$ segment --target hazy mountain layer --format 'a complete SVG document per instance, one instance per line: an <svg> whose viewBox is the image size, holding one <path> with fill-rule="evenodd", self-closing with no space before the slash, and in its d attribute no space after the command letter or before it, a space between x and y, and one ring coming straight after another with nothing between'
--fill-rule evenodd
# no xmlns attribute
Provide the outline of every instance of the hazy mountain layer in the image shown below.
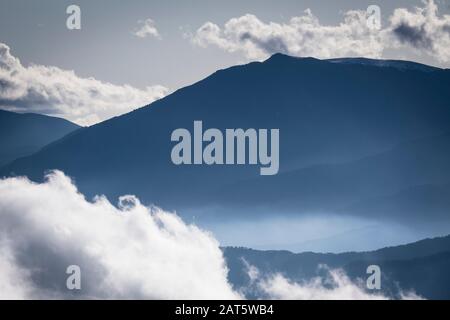
<svg viewBox="0 0 450 320"><path fill-rule="evenodd" d="M24 156L28 156L36 152L41 148L49 143L59 139L65 135L79 128L77 125L63 119L36 114L26 113L28 114L22 114L0 110L0 165L3 165L16 159Z"/></svg>

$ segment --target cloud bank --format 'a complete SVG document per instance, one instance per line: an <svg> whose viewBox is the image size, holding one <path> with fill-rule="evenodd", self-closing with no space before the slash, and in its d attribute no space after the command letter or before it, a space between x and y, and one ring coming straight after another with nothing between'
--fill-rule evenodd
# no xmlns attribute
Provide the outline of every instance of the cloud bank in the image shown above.
<svg viewBox="0 0 450 320"><path fill-rule="evenodd" d="M242 52L248 59L263 59L274 53L279 52L296 56L311 56L323 58L362 55L370 57L377 57L381 55L383 49L380 44L379 35L366 27L365 12L353 11L346 12L343 23L336 26L326 26L321 24L318 18L313 15L311 10L307 9L302 16L292 17L288 23L263 22L254 15L248 14L237 18L233 18L226 22L223 29L211 22L207 22L196 31L193 42L201 46L213 45L230 52Z"/></svg>
<svg viewBox="0 0 450 320"><path fill-rule="evenodd" d="M263 274L254 266L243 259L243 264L249 279L249 285L241 290L244 294L249 294L256 295L265 299L280 300L387 300L391 299L377 290L370 292L365 289L365 282L360 278L353 282L342 269L331 269L324 265L319 265L319 269L323 275L301 282L296 282L286 278L283 274L275 272L276 273ZM398 294L400 299L416 300L424 299L413 292L404 292L400 289Z"/></svg>
<svg viewBox="0 0 450 320"><path fill-rule="evenodd" d="M76 75L74 71L64 70L54 66L32 65L27 67L22 65L19 59L11 54L10 49L6 44L0 43L0 108L11 111L20 112L32 112L61 117L82 125L90 125L121 114L131 111L136 108L146 105L168 94L168 89L160 85L150 86L143 89L135 88L129 85L117 85L97 80L93 78L83 78Z"/></svg>
<svg viewBox="0 0 450 320"><path fill-rule="evenodd" d="M214 46L229 52L239 52L249 59L264 59L274 53L279 52L295 56L311 56L319 58L330 58L360 56L375 58L381 58L386 49L410 49L420 54L425 54L441 62L450 62L450 15L439 16L437 7L433 0L425 1L423 8L418 7L411 11L402 8L396 9L388 20L388 26L378 30L369 27L367 22L368 14L364 11L352 10L345 13L343 21L337 25L324 25L308 8L302 15L291 18L287 23L264 22L254 15L250 14L230 19L222 28L212 22L207 22L201 26L191 38L193 43L202 47Z"/></svg>
<svg viewBox="0 0 450 320"><path fill-rule="evenodd" d="M134 35L140 38L153 37L158 39L162 39L156 27L155 22L151 19L149 18L143 21L138 21L140 28L133 32Z"/></svg>
<svg viewBox="0 0 450 320"><path fill-rule="evenodd" d="M402 47L411 48L418 53L425 53L441 62L450 62L450 15L439 16L438 7L433 0L425 2L424 8L416 7L414 11L409 11L405 9L396 9L390 19L390 24L387 30L389 36L394 40L388 42L394 47Z"/></svg>
<svg viewBox="0 0 450 320"><path fill-rule="evenodd" d="M376 291L373 293L369 293L364 289L362 280L356 283L351 281L345 273L345 272L339 269L329 269L326 277L317 277L305 282L301 283L291 281L278 273L272 275L258 282L258 287L262 294L269 299L282 300L389 300L390 298ZM400 299L405 300L421 300L424 299L413 292L406 292L400 291Z"/></svg>
<svg viewBox="0 0 450 320"><path fill-rule="evenodd" d="M0 294L0 298L69 298L73 296L78 298L197 299L235 299L240 297L227 282L227 269L218 243L210 234L191 225L184 224L176 215L157 209L150 209L141 205L135 197L129 196L121 197L117 209L103 197L98 197L92 202L86 201L69 179L62 172L56 171L47 176L47 182L37 185L24 178L12 178L0 181ZM71 291L66 288L66 268L70 265L78 265L81 269L81 292Z"/></svg>
<svg viewBox="0 0 450 320"><path fill-rule="evenodd" d="M298 283L290 281L280 274L275 274L259 283L260 288L270 299L293 300L315 300L319 299L324 300L385 300L389 299L381 294L370 294L349 279L343 271L337 270L329 270L329 277L324 279L319 277L315 278L310 281L303 283Z"/></svg>
<svg viewBox="0 0 450 320"><path fill-rule="evenodd" d="M358 283L353 283L340 271L330 270L330 279L318 278L302 284L290 281L279 274L262 275L255 267L244 264L251 281L248 288L233 289L227 278L227 267L218 243L211 234L193 225L187 225L177 216L157 208L144 207L135 196L120 196L118 206L114 206L104 197L97 197L92 201L87 201L68 177L58 170L48 174L44 183L37 184L23 177L0 179L0 299L202 299L242 299L253 290L260 297L272 299L387 299L383 295L366 293ZM70 290L66 288L67 268L72 264L81 268L81 290Z"/></svg>

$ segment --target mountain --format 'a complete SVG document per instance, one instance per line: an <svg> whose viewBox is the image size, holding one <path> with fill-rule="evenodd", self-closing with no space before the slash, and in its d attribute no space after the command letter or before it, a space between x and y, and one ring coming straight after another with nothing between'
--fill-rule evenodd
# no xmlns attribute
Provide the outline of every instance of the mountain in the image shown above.
<svg viewBox="0 0 450 320"><path fill-rule="evenodd" d="M390 297L398 298L400 294L399 287L405 292L413 290L419 295L428 299L450 299L450 289L448 285L450 278L448 271L450 266L450 236L422 240L414 243L398 246L385 248L368 252L350 252L337 254L308 252L300 253L294 253L287 251L263 251L244 248L228 247L222 249L229 269L228 277L231 283L237 288L248 286L251 280L247 274L247 264L258 268L261 274L269 274L280 273L290 280L298 282L307 281L321 274L320 265L326 265L332 269L342 269L353 280L367 278L366 270L369 265L377 264L382 272L382 292Z"/></svg>
<svg viewBox="0 0 450 320"><path fill-rule="evenodd" d="M190 86L181 89L145 107L87 128L82 128L28 157L19 159L0 169L0 175L23 174L37 181L42 180L44 172L49 169L60 169L76 179L81 191L91 196L102 193L113 199L122 194L135 194L146 203L152 203L183 213L185 208L243 206L246 210L228 210L227 215L257 215L276 201L293 214L329 209L337 212L352 207L355 215L366 215L369 211L357 212L358 205L377 197L389 197L419 185L443 185L450 183L449 140L446 132L450 132L450 71L437 68L411 67L413 63L391 61L378 63L347 59L340 62L310 58L296 58L276 53L264 62L254 62L221 70ZM280 173L272 176L260 176L258 165L174 165L170 157L172 148L171 133L178 128L186 128L192 132L194 120L202 120L204 128L244 128L280 128ZM405 212L393 212L397 216L405 216Z"/></svg>
<svg viewBox="0 0 450 320"><path fill-rule="evenodd" d="M282 173L272 177L258 177L224 186L222 192L218 193L216 201L232 203L236 206L250 207L257 201L261 206L308 212L336 212L387 219L393 216L406 223L433 218L449 219L450 200L450 133L440 135L422 138L402 143L387 151L353 161L335 164L322 164ZM253 190L252 194L246 197L241 196L247 190Z"/></svg>
<svg viewBox="0 0 450 320"><path fill-rule="evenodd" d="M36 152L44 146L54 141L79 128L80 127L75 124L63 119L36 114L28 113L22 114L0 110L0 165L4 165L9 162L21 157L28 156Z"/></svg>
<svg viewBox="0 0 450 320"><path fill-rule="evenodd" d="M414 70L426 72L432 72L440 69L439 68L418 63L409 61L401 60L387 60L364 58L333 58L335 59L330 59L326 60L334 63L353 64L359 64L372 66L377 67L384 67L395 68L399 70Z"/></svg>

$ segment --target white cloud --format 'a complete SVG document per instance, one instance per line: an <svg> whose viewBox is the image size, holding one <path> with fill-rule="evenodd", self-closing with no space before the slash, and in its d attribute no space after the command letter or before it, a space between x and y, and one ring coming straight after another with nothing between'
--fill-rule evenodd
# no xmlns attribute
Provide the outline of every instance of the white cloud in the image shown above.
<svg viewBox="0 0 450 320"><path fill-rule="evenodd" d="M11 299L23 299L30 295L29 288L27 282L30 275L27 271L21 268L15 263L14 258L10 250L10 243L5 239L0 239L0 300Z"/></svg>
<svg viewBox="0 0 450 320"><path fill-rule="evenodd" d="M0 249L0 298L68 298L72 292L65 288L67 266L73 264L81 266L81 291L78 297L91 298L228 299L241 298L231 288L227 281L227 270L217 241L208 233L192 225L186 225L176 215L157 209L150 209L142 205L132 196L122 197L118 209L102 196L91 202L86 201L69 179L62 172L56 171L47 176L47 182L40 184L33 183L25 178L12 178L0 180L0 234L2 238Z"/></svg>
<svg viewBox="0 0 450 320"><path fill-rule="evenodd" d="M257 285L260 290L270 299L293 300L387 300L389 298L380 293L368 293L363 287L363 280L352 282L342 270L338 269L329 269L324 266L321 267L327 270L327 277L317 277L302 283L293 282L287 279L282 275L278 273L274 274L263 279L258 280ZM422 299L414 293L401 293L401 299Z"/></svg>
<svg viewBox="0 0 450 320"><path fill-rule="evenodd" d="M314 300L318 299L327 300L386 300L387 298L380 294L370 294L366 292L360 287L352 282L341 270L329 270L330 277L326 284L323 278L318 277L304 283L299 283L291 282L280 274L276 274L259 283L260 289L272 299L280 299L284 300L288 299L299 300ZM330 285L333 287L326 287Z"/></svg>
<svg viewBox="0 0 450 320"><path fill-rule="evenodd" d="M355 11L350 11L345 14L344 21L336 26L323 26L308 8L303 15L291 18L288 23L263 22L255 16L250 14L230 19L224 26L223 30L213 22L208 22L198 29L192 41L201 46L213 45L230 52L243 52L248 59L263 59L275 52L279 52L296 56L311 56L323 58L350 56L357 56L380 57L383 48L380 43L379 34L369 29L366 25L366 17L365 12Z"/></svg>
<svg viewBox="0 0 450 320"><path fill-rule="evenodd" d="M438 61L445 62L450 62L450 15L440 17L436 6L433 0L426 1L423 8L415 8L412 12L405 9L396 9L389 20L389 25L380 30L370 29L367 25L367 15L365 11L352 10L345 13L343 21L336 25L324 25L308 8L302 15L291 18L287 23L264 22L254 15L250 14L230 19L222 28L212 22L207 22L201 26L191 38L194 43L203 47L212 45L229 52L241 52L249 59L264 59L274 53L279 52L295 56L311 56L319 58L330 58L359 56L375 58L382 58L385 49L396 49L403 47L416 51L420 50Z"/></svg>
<svg viewBox="0 0 450 320"><path fill-rule="evenodd" d="M135 196L124 196L119 199L118 207L113 206L105 197L97 197L92 201L87 201L68 177L58 170L48 174L44 183L34 183L23 177L0 179L0 299L64 299L68 298L123 299L240 299L256 292L258 297L272 299L387 299L384 295L367 293L357 281L353 282L340 270L328 270L330 275L300 283L293 282L278 274L263 274L255 267L243 261L250 280L249 286L236 291L227 280L227 268L219 244L211 234L193 225L187 225L175 214L165 212L160 209L144 207ZM71 291L66 288L66 270L69 265L78 265L81 269L81 291ZM421 298L413 294L403 294L401 298L410 299Z"/></svg>
<svg viewBox="0 0 450 320"><path fill-rule="evenodd" d="M158 39L162 39L157 29L153 20L149 18L143 21L137 21L140 25L139 29L133 32L134 35L140 38L145 38L150 36Z"/></svg>
<svg viewBox="0 0 450 320"><path fill-rule="evenodd" d="M136 108L146 105L168 94L168 89L160 85L150 86L144 89L140 89L127 85L117 85L97 80L93 78L83 78L76 75L74 71L64 70L54 66L32 65L26 67L22 65L19 59L10 53L10 49L6 44L0 43L0 108L7 110L19 112L31 112L62 117L82 125L90 125L121 114L131 111Z"/></svg>
<svg viewBox="0 0 450 320"><path fill-rule="evenodd" d="M390 42L393 47L406 47L411 48L418 53L424 53L436 59L441 62L450 62L450 15L439 16L438 11L438 6L431 0L427 2L424 1L424 8L416 7L413 12L402 8L396 9L390 19L390 25L388 29L390 37L394 40Z"/></svg>

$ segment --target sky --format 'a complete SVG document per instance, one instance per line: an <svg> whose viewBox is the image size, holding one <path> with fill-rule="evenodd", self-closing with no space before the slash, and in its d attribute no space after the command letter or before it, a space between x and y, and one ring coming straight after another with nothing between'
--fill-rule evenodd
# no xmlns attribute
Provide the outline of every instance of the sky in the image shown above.
<svg viewBox="0 0 450 320"><path fill-rule="evenodd" d="M263 60L277 51L296 56L311 56L319 58L333 58L349 56L411 60L445 68L450 66L450 0L418 1L363 1L353 0L331 1L267 0L227 1L205 0L191 1L152 1L136 0L124 2L115 0L75 1L43 0L39 1L1 0L0 6L0 108L20 112L33 112L62 117L82 125L90 125L145 105L182 87L198 81L219 69L256 60ZM81 8L81 30L69 30L66 26L66 8L73 3ZM381 29L368 29L366 8L374 4L380 7Z"/></svg>

